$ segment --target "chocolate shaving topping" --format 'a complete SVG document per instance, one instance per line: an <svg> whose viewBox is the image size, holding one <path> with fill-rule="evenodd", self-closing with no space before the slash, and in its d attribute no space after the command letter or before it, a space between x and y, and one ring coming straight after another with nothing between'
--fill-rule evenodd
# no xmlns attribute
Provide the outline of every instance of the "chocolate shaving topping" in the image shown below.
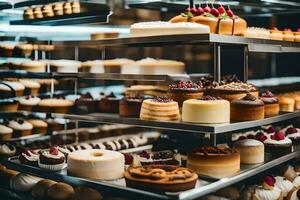
<svg viewBox="0 0 300 200"><path fill-rule="evenodd" d="M130 93L126 94L127 95L123 98L125 99L128 100L144 100L144 97L137 93Z"/></svg>
<svg viewBox="0 0 300 200"><path fill-rule="evenodd" d="M208 101L218 100L222 100L222 98L220 97L215 97L207 95L205 96L204 96L200 98L199 99L199 100Z"/></svg>
<svg viewBox="0 0 300 200"><path fill-rule="evenodd" d="M243 96L242 100L253 101L255 101L257 98L251 94L249 93L244 97Z"/></svg>
<svg viewBox="0 0 300 200"><path fill-rule="evenodd" d="M158 96L153 99L152 100L153 102L166 103L173 102L173 100L165 96Z"/></svg>
<svg viewBox="0 0 300 200"><path fill-rule="evenodd" d="M198 84L191 81L185 81L187 82L181 81L178 82L171 85L169 85L169 89L172 90L198 90L202 89L202 84L201 82Z"/></svg>

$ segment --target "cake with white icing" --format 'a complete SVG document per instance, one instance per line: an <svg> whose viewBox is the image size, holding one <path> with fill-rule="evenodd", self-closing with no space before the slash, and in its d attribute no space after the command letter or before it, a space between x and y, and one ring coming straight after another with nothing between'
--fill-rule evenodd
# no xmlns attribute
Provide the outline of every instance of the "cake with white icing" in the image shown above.
<svg viewBox="0 0 300 200"><path fill-rule="evenodd" d="M277 131L269 137L264 141L266 152L270 153L271 155L275 157L279 157L287 154L291 152L292 152L292 143L291 139L290 139L284 135L284 133L280 131Z"/></svg>
<svg viewBox="0 0 300 200"><path fill-rule="evenodd" d="M293 183L285 178L280 176L276 176L275 178L276 182L275 181L275 186L281 190L283 198L286 198L289 192L293 190L294 188L294 187Z"/></svg>
<svg viewBox="0 0 300 200"><path fill-rule="evenodd" d="M246 164L252 164L263 163L264 161L264 144L261 142L257 140L253 139L244 139L236 142L235 141L234 147L236 150L240 152L241 159L241 163Z"/></svg>

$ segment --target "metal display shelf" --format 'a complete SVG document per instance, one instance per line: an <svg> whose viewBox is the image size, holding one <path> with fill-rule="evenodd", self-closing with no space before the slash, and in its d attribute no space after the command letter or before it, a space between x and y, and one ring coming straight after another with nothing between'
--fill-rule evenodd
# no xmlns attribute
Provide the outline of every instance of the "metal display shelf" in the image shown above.
<svg viewBox="0 0 300 200"><path fill-rule="evenodd" d="M6 2L0 2L0 10L9 9L13 8L12 7L12 5L10 3Z"/></svg>
<svg viewBox="0 0 300 200"><path fill-rule="evenodd" d="M153 199L180 199L184 200L197 198L213 192L217 190L228 186L265 171L273 167L286 162L295 158L300 155L300 151L297 151L284 156L274 159L265 159L267 160L264 164L250 165L241 165L241 171L233 176L222 179L211 181L205 180L200 178L197 183L195 188L190 190L176 193L164 192L166 193L157 193L126 187L124 179L117 180L113 181L100 181L92 180L70 176L67 173L66 169L59 172L53 172L49 173L49 171L35 167L24 165L19 163L18 157L14 157L4 161L6 166L12 169L33 175L38 176L45 178L49 178L58 181L63 181L72 185L88 186L97 189L105 194L113 194L115 195L122 194L122 196L134 197L138 199L140 198Z"/></svg>
<svg viewBox="0 0 300 200"><path fill-rule="evenodd" d="M194 44L206 44L215 43L223 45L237 45L248 46L250 52L272 52L277 53L300 52L300 42L295 42L279 41L267 39L261 39L249 38L238 36L232 36L216 34L183 34L179 35L162 35L158 36L138 37L127 37L111 39L93 40L79 41L75 41L53 42L57 47L74 46L93 48L105 46L114 46L118 45L133 46L152 46L171 45Z"/></svg>

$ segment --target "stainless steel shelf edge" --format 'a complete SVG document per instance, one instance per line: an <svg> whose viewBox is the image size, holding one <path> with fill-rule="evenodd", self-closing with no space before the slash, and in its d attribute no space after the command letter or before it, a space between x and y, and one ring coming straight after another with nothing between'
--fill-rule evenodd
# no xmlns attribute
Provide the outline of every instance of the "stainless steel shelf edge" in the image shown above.
<svg viewBox="0 0 300 200"><path fill-rule="evenodd" d="M255 175L259 173L267 170L273 167L288 161L300 155L300 151L297 151L292 153L276 159L256 167L253 167L248 170L244 171L244 172L228 178L224 178L217 181L208 185L204 186L198 188L183 192L179 194L179 199L185 200L192 199L209 194L216 191L220 189L228 186Z"/></svg>

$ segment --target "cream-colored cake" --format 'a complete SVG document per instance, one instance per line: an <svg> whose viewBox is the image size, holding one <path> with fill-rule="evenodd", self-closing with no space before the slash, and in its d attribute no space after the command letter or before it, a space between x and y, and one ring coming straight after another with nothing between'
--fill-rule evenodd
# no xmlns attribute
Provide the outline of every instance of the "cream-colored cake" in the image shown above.
<svg viewBox="0 0 300 200"><path fill-rule="evenodd" d="M143 22L132 24L130 28L130 36L134 37L153 36L169 35L186 34L197 34L210 33L210 29L208 26L196 23L185 22L175 23L166 22L158 21L155 21L151 22Z"/></svg>
<svg viewBox="0 0 300 200"><path fill-rule="evenodd" d="M245 140L240 140L236 142L235 141L234 148L239 152L240 152L241 159L241 163L246 164L254 164L263 163L264 161L264 144L261 142L257 140L253 139L243 139Z"/></svg>
<svg viewBox="0 0 300 200"><path fill-rule="evenodd" d="M135 61L125 58L115 58L117 59L103 60L103 62L102 60L105 72L106 73L124 73L123 66L134 66Z"/></svg>
<svg viewBox="0 0 300 200"><path fill-rule="evenodd" d="M244 37L251 38L268 39L270 39L270 31L264 28L252 27L248 27L245 32L244 35Z"/></svg>
<svg viewBox="0 0 300 200"><path fill-rule="evenodd" d="M80 177L101 180L110 180L122 178L124 172L125 166L125 162L124 157L121 153L113 151L105 150L99 150L96 149L92 150L81 150L73 152L69 154L67 162L68 166L67 170L69 174Z"/></svg>
<svg viewBox="0 0 300 200"><path fill-rule="evenodd" d="M228 123L230 120L230 105L229 101L215 98L213 97L209 97L205 96L200 99L193 99L187 100L183 102L182 115L182 121L186 122L199 123Z"/></svg>
<svg viewBox="0 0 300 200"><path fill-rule="evenodd" d="M80 61L70 60L60 59L62 60L53 60L49 61L51 68L52 71L54 71L62 73L74 73L78 72L79 68L81 67L81 63Z"/></svg>
<svg viewBox="0 0 300 200"><path fill-rule="evenodd" d="M158 97L154 99L148 99L143 101L140 113L140 118L146 120L170 121L175 121L179 120L180 116L178 103L172 100L165 97Z"/></svg>
<svg viewBox="0 0 300 200"><path fill-rule="evenodd" d="M20 68L21 70L25 70L29 72L45 72L46 70L46 64L44 62L36 61L27 61L22 63L21 62Z"/></svg>

